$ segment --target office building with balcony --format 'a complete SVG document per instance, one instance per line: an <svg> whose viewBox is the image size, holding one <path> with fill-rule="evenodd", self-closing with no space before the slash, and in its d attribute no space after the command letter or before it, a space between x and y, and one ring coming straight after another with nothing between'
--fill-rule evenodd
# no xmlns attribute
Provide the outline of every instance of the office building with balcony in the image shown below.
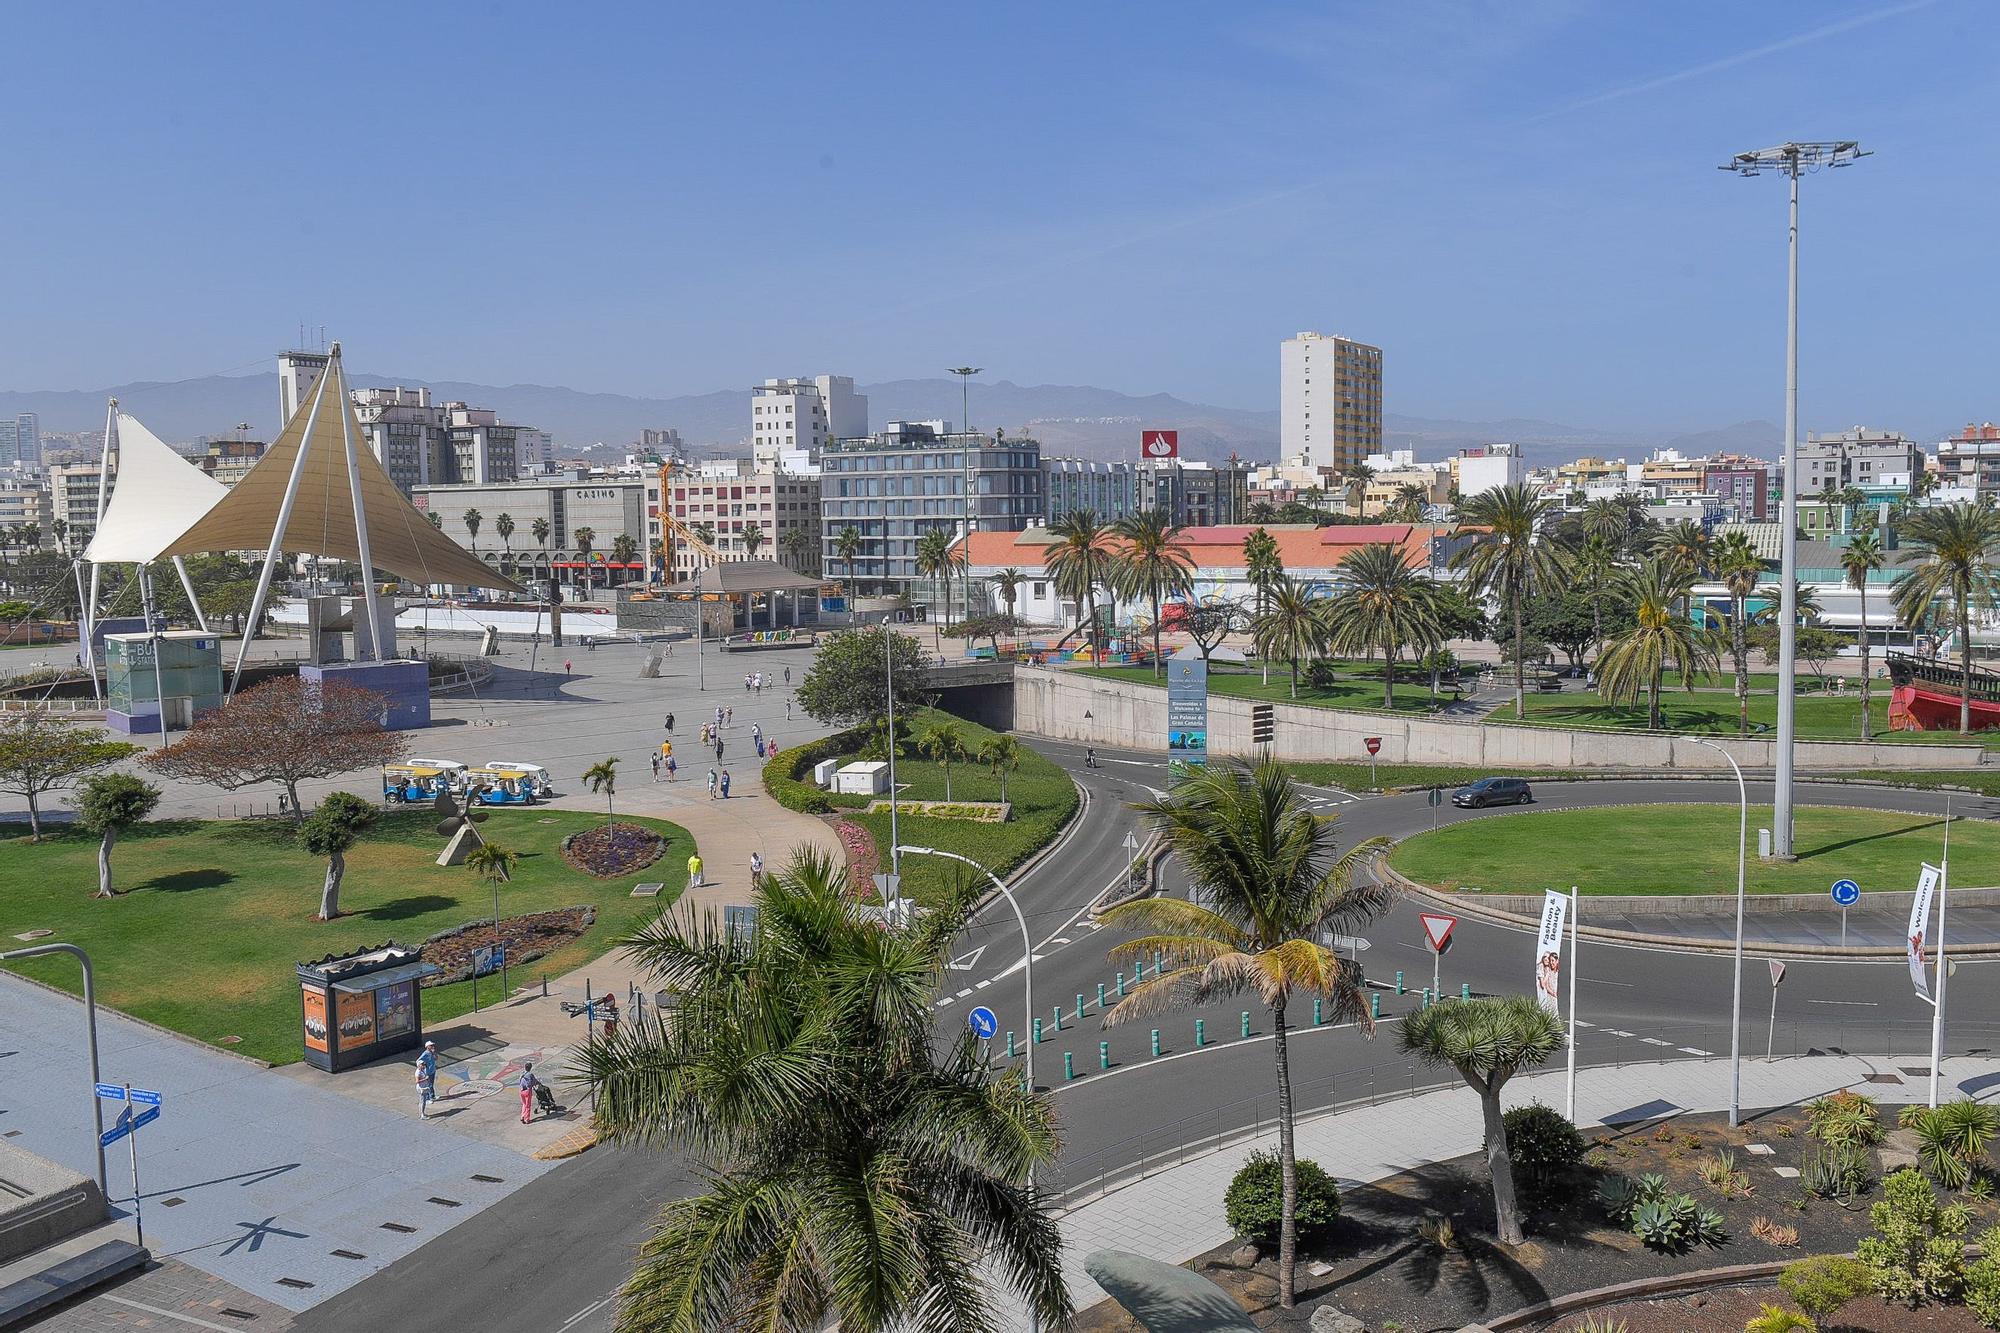
<svg viewBox="0 0 2000 1333"><path fill-rule="evenodd" d="M1382 349L1342 337L1302 332L1281 344L1281 447L1284 458L1302 458L1308 466L1346 472L1382 450L1382 388L1383 356Z"/></svg>
<svg viewBox="0 0 2000 1333"><path fill-rule="evenodd" d="M804 574L817 574L822 556L821 525L822 477L758 469L750 459L725 459L671 472L663 481L665 501L673 518L694 530L729 559L774 559ZM689 543L677 539L669 525L659 525L667 548L669 577L677 582L689 579L712 560Z"/></svg>

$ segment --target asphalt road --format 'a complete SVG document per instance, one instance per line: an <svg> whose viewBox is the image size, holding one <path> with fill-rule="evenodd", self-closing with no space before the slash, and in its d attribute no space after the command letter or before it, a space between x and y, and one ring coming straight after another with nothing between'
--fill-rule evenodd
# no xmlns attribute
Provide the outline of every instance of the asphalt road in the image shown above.
<svg viewBox="0 0 2000 1333"><path fill-rule="evenodd" d="M1035 1005L1047 1038L1037 1049L1037 1081L1059 1098L1066 1150L1050 1184L1079 1192L1148 1162L1268 1124L1274 1111L1271 1020L1262 1007L1236 1002L1105 1028L1102 1012L1117 999L1119 973L1104 957L1120 936L1087 920L1084 908L1126 865L1125 837L1139 828L1131 806L1165 785L1166 767L1157 757L1098 751L1099 768L1084 769L1082 748L1036 741L1036 748L1067 766L1091 796L1060 849L1015 886L1033 943ZM659 1205L692 1185L693 1171L675 1155L595 1149L299 1320L300 1330L342 1330L406 1322L473 1321L511 1329L598 1333L610 1327L616 1291ZM1579 1065L1729 1057L1732 963L1726 957L1584 943L1578 969ZM1774 1028L1769 968L1753 956L1743 971L1743 1053L1761 1059L1768 1039L1777 1055L1818 1050L1894 1055L1911 1078L1928 1072L1930 1016L1901 963L1791 962L1780 987ZM1382 1010L1372 1034L1355 1025L1315 1024L1309 1005L1290 1013L1294 1090L1302 1110L1448 1081L1399 1055L1395 1023L1420 1002L1434 965L1411 904L1401 903L1367 928L1363 961ZM1023 1008L1020 928L1006 903L995 901L968 928L939 1005L940 1030L956 1032L975 1003L993 1008L1004 1032L1012 1028L1022 1055L1032 1024ZM1439 968L1444 992L1519 993L1529 986L1532 945L1522 932L1465 918ZM2000 1048L2000 962L1966 962L1953 974L1946 1053ZM1434 814L1421 795L1380 797L1315 788L1307 794L1320 810L1340 814L1343 842L1428 828ZM1539 809L1636 802L1732 802L1734 783L1615 781L1538 787ZM1943 798L1925 792L1801 787L1802 802L1942 812ZM1959 811L1990 818L1996 803L1959 800ZM1442 809L1439 822L1505 815ZM1185 894L1185 882L1169 865L1166 891ZM1109 1069L1100 1069L1100 1042L1109 1042ZM1204 1045L1194 1045L1195 1019L1203 1021Z"/></svg>

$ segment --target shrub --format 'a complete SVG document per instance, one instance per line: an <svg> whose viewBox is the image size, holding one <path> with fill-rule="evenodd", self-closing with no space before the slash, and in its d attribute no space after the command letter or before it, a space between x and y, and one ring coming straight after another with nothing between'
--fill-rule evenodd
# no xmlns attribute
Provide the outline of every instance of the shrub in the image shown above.
<svg viewBox="0 0 2000 1333"><path fill-rule="evenodd" d="M1552 1108L1537 1102L1507 1111L1503 1117L1507 1147L1528 1191L1545 1199L1554 1195L1584 1158L1585 1141L1573 1123Z"/></svg>
<svg viewBox="0 0 2000 1333"><path fill-rule="evenodd" d="M1760 1313L1745 1323L1744 1333L1797 1333L1802 1330L1809 1333L1816 1328L1814 1321L1799 1313L1769 1303L1760 1303Z"/></svg>
<svg viewBox="0 0 2000 1333"><path fill-rule="evenodd" d="M1749 1175L1737 1168L1734 1150L1722 1149L1700 1167L1701 1178L1725 1197L1730 1197L1750 1191Z"/></svg>
<svg viewBox="0 0 2000 1333"><path fill-rule="evenodd" d="M1419 1238L1440 1251L1450 1251L1456 1249L1458 1245L1454 1224L1449 1217L1430 1213L1416 1227Z"/></svg>
<svg viewBox="0 0 2000 1333"><path fill-rule="evenodd" d="M1831 1316L1850 1301L1873 1289L1868 1267L1856 1260L1842 1256L1826 1255L1807 1258L1788 1265L1779 1277L1778 1285L1781 1291L1810 1316L1822 1320Z"/></svg>
<svg viewBox="0 0 2000 1333"><path fill-rule="evenodd" d="M1843 1090L1807 1103L1808 1133L1829 1145L1869 1146L1881 1140L1883 1133L1877 1105L1873 1098L1847 1090Z"/></svg>
<svg viewBox="0 0 2000 1333"><path fill-rule="evenodd" d="M1869 1182L1868 1160L1866 1150L1858 1145L1847 1144L1815 1146L1806 1153L1801 1165L1800 1186L1809 1194L1824 1198L1850 1198L1865 1189Z"/></svg>
<svg viewBox="0 0 2000 1333"><path fill-rule="evenodd" d="M1281 1230L1282 1165L1277 1152L1254 1152L1235 1175L1225 1195L1225 1217L1231 1228L1245 1239L1266 1249L1276 1246ZM1297 1191L1296 1224L1302 1245L1323 1238L1338 1218L1340 1205L1337 1183L1316 1163L1305 1158L1296 1162Z"/></svg>
<svg viewBox="0 0 2000 1333"><path fill-rule="evenodd" d="M1919 1143L1919 1159L1924 1167L1945 1189L1964 1189L1985 1160L1988 1146L2000 1122L2000 1111L1964 1098L1935 1108L1918 1108L1915 1115L1906 1117L1906 1126L1914 1131Z"/></svg>
<svg viewBox="0 0 2000 1333"><path fill-rule="evenodd" d="M817 763L850 752L860 739L858 730L828 736L804 745L782 750L766 761L763 770L763 781L766 791L785 808L807 814L827 814L834 808L829 798L805 777Z"/></svg>
<svg viewBox="0 0 2000 1333"><path fill-rule="evenodd" d="M1871 1206L1870 1219L1877 1232L1860 1240L1856 1257L1866 1265L1873 1288L1886 1298L1898 1300L1912 1307L1929 1300L1945 1300L1957 1295L1964 1285L1965 1267L1963 1234L1969 1225L1970 1209L1961 1203L1940 1206L1930 1181L1913 1168L1904 1168L1884 1180L1884 1199Z"/></svg>
<svg viewBox="0 0 2000 1333"><path fill-rule="evenodd" d="M1796 1246L1799 1242L1799 1233L1797 1227L1773 1221L1766 1216L1757 1216L1752 1222L1750 1229L1753 1236L1775 1247L1786 1248Z"/></svg>
<svg viewBox="0 0 2000 1333"><path fill-rule="evenodd" d="M1324 690L1333 686L1337 678L1337 670L1333 662L1325 659L1315 659L1308 663L1305 673L1307 684L1314 689Z"/></svg>
<svg viewBox="0 0 2000 1333"><path fill-rule="evenodd" d="M1988 1328L2000 1328L2000 1227L1992 1227L1978 1235L1978 1243L1985 1254L1965 1269L1964 1296L1969 1310Z"/></svg>

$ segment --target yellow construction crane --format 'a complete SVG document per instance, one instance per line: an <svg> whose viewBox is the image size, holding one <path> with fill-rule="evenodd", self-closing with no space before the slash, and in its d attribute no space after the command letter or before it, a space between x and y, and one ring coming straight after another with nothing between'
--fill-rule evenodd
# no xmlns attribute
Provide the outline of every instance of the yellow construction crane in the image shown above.
<svg viewBox="0 0 2000 1333"><path fill-rule="evenodd" d="M691 526L667 512L663 504L660 516L666 529L674 539L685 543L694 549L711 564L723 562L724 557L721 551L710 542L701 537ZM671 554L667 563L671 566Z"/></svg>

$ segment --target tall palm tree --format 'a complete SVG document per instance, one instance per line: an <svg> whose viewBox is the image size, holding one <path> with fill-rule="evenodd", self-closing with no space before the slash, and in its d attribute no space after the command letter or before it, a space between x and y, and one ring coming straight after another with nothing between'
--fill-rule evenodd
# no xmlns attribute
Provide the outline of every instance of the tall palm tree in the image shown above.
<svg viewBox="0 0 2000 1333"><path fill-rule="evenodd" d="M1007 776L1019 768L1021 761L1022 747L1012 734L995 734L981 746L977 758L993 771L998 781L1000 801L1004 804L1007 800Z"/></svg>
<svg viewBox="0 0 2000 1333"><path fill-rule="evenodd" d="M1748 734L1747 710L1749 678L1747 600L1755 591L1764 573L1764 563L1746 533L1734 531L1724 535L1717 543L1711 557L1713 570L1729 592L1732 602L1730 620L1731 649L1739 714L1739 736Z"/></svg>
<svg viewBox="0 0 2000 1333"><path fill-rule="evenodd" d="M1867 612L1867 581L1870 574L1884 567L1886 557L1879 537L1874 530L1865 530L1854 535L1840 557L1846 580L1858 592L1860 603L1860 623L1858 636L1861 666L1862 740L1872 740L1870 657L1871 648Z"/></svg>
<svg viewBox="0 0 2000 1333"><path fill-rule="evenodd" d="M1410 567L1399 545L1373 542L1350 552L1338 566L1338 592L1324 605L1329 644L1335 652L1369 652L1380 646L1384 656L1384 709L1394 709L1394 673L1400 649L1408 645L1420 652L1442 642L1436 583Z"/></svg>
<svg viewBox="0 0 2000 1333"><path fill-rule="evenodd" d="M942 768L945 786L945 800L952 801L951 764L967 757L968 750L962 729L954 722L941 721L932 723L917 738L919 749Z"/></svg>
<svg viewBox="0 0 2000 1333"><path fill-rule="evenodd" d="M511 564L511 537L515 530L515 522L510 513L502 512L495 518L495 530L503 542L503 571Z"/></svg>
<svg viewBox="0 0 2000 1333"><path fill-rule="evenodd" d="M1974 610L1987 611L2000 604L2000 572L1996 572L1996 559L2000 559L2000 511L1975 501L1918 509L1908 520L1903 535L1910 544L1899 559L1913 565L1892 584L1894 604L1905 624L1915 625L1928 615L1934 603L1943 602L1955 621L1962 676L1960 734L1971 732L1971 620Z"/></svg>
<svg viewBox="0 0 2000 1333"><path fill-rule="evenodd" d="M1585 592L1591 605L1593 628L1593 655L1601 653L1604 644L1603 613L1604 596L1619 567L1618 548L1610 538L1597 534L1586 536L1577 554L1573 573L1578 584Z"/></svg>
<svg viewBox="0 0 2000 1333"><path fill-rule="evenodd" d="M1300 661L1316 655L1325 645L1325 624L1305 586L1282 574L1267 594L1265 610L1254 618L1252 626L1254 646L1263 657L1282 656L1289 661L1291 674L1290 696L1296 700Z"/></svg>
<svg viewBox="0 0 2000 1333"><path fill-rule="evenodd" d="M470 548L475 554L477 550L477 537L483 522L483 516L477 508L467 508L462 515L462 520L469 534Z"/></svg>
<svg viewBox="0 0 2000 1333"><path fill-rule="evenodd" d="M1631 531L1631 510L1622 497L1607 497L1588 502L1582 514L1583 529L1587 537L1598 537L1610 543L1616 553L1623 553Z"/></svg>
<svg viewBox="0 0 2000 1333"><path fill-rule="evenodd" d="M741 539L748 559L755 560L765 541L765 535L760 525L754 522L746 525L741 534Z"/></svg>
<svg viewBox="0 0 2000 1333"><path fill-rule="evenodd" d="M548 573L548 545L552 532L550 521L543 517L535 517L530 524L530 533L537 544L540 554L540 560L544 573Z"/></svg>
<svg viewBox="0 0 2000 1333"><path fill-rule="evenodd" d="M1407 482L1398 485L1390 512L1398 521L1414 523L1420 520L1429 501L1429 489L1419 483Z"/></svg>
<svg viewBox="0 0 2000 1333"><path fill-rule="evenodd" d="M649 561L649 578L655 571L664 582L667 571L667 545L665 539L661 537L650 538L648 545Z"/></svg>
<svg viewBox="0 0 2000 1333"><path fill-rule="evenodd" d="M603 759L586 770L581 777L593 794L601 792L607 798L607 829L614 820L613 803L618 760L615 756Z"/></svg>
<svg viewBox="0 0 2000 1333"><path fill-rule="evenodd" d="M1503 1245L1518 1246L1524 1238L1516 1205L1510 1153L1500 1105L1500 1090L1516 1071L1542 1065L1564 1046L1564 1030L1559 1015L1543 1008L1532 996L1450 999L1406 1015L1399 1028L1402 1048L1428 1065L1453 1067L1479 1097L1482 1112L1484 1145L1495 1205L1497 1238Z"/></svg>
<svg viewBox="0 0 2000 1333"><path fill-rule="evenodd" d="M863 543L862 535L859 529L851 524L841 529L834 542L835 552L846 565L848 587L847 591L850 601L854 595L854 567Z"/></svg>
<svg viewBox="0 0 2000 1333"><path fill-rule="evenodd" d="M778 540L779 549L789 561L794 571L803 574L809 573L813 565L813 557L817 544L810 530L800 524L783 529Z"/></svg>
<svg viewBox="0 0 2000 1333"><path fill-rule="evenodd" d="M1650 544L1650 553L1685 575L1687 591L1683 591L1681 609L1684 615L1689 611L1688 600L1691 595L1692 584L1708 571L1711 557L1712 543L1707 531L1695 520L1683 520L1662 528L1654 534Z"/></svg>
<svg viewBox="0 0 2000 1333"><path fill-rule="evenodd" d="M1453 566L1464 570L1471 585L1507 604L1512 614L1514 644L1523 644L1523 605L1531 592L1538 589L1557 590L1568 566L1567 554L1557 543L1540 541L1537 530L1554 505L1524 482L1481 491L1459 507L1460 521L1466 528L1481 529L1452 559ZM1516 719L1524 718L1526 653L1515 653Z"/></svg>
<svg viewBox="0 0 2000 1333"><path fill-rule="evenodd" d="M1004 604L1007 616L1011 619L1016 616L1016 606L1020 589L1027 581L1026 577L1019 568L1010 567L1000 570L992 581L999 592Z"/></svg>
<svg viewBox="0 0 2000 1333"><path fill-rule="evenodd" d="M1649 728L1664 729L1661 693L1665 669L1671 664L1680 676L1684 689L1692 691L1694 674L1710 669L1716 661L1713 632L1696 625L1675 608L1689 587L1680 566L1656 558L1636 569L1623 572L1623 591L1633 603L1635 626L1612 641L1598 662L1598 692L1612 703L1631 704L1643 693L1647 700Z"/></svg>
<svg viewBox="0 0 2000 1333"><path fill-rule="evenodd" d="M622 1024L616 1037L585 1044L579 1065L598 1102L594 1124L614 1143L667 1147L692 1155L703 1169L697 1193L666 1203L621 1293L618 1333L720 1333L838 1328L854 1333L991 1333L998 1325L981 1272L988 1265L1048 1329L1066 1325L1072 1309L1061 1273L1061 1234L1032 1173L1055 1159L1059 1144L1051 1100L989 1065L969 1033L949 1042L934 1039L933 1001L976 894L949 897L910 929L886 931L853 911L847 876L827 856L803 851L755 890L756 924L747 937L731 930L719 913L660 915L624 943L626 955L679 1000L674 1022Z"/></svg>
<svg viewBox="0 0 2000 1333"><path fill-rule="evenodd" d="M1094 510L1083 508L1068 512L1047 529L1053 539L1044 549L1044 565L1054 584L1058 596L1071 601L1084 612L1078 627L1086 627L1094 665L1101 665L1096 618L1096 597L1098 586L1110 582L1113 554L1109 541L1110 532Z"/></svg>
<svg viewBox="0 0 2000 1333"><path fill-rule="evenodd" d="M956 547L952 530L944 527L935 527L923 533L917 541L915 563L919 575L933 580L938 590L940 618L949 621L953 576L963 563L963 553Z"/></svg>
<svg viewBox="0 0 2000 1333"><path fill-rule="evenodd" d="M1285 574L1278 544L1275 537L1261 526L1248 533L1244 543L1246 575L1256 595L1253 621L1267 610L1269 592ZM1268 685L1269 658L1261 655L1262 683Z"/></svg>
<svg viewBox="0 0 2000 1333"><path fill-rule="evenodd" d="M614 537L610 550L610 561L621 566L628 566L638 561L639 545L637 539L628 533L621 532ZM611 576L607 572L607 587Z"/></svg>
<svg viewBox="0 0 2000 1333"><path fill-rule="evenodd" d="M1281 1304L1294 1305L1297 1191L1286 1009L1294 997L1318 996L1325 1019L1373 1029L1360 968L1317 942L1323 929L1351 933L1388 906L1388 890L1356 877L1357 866L1387 842L1373 839L1336 856L1334 822L1314 816L1303 804L1284 766L1268 761L1254 767L1238 762L1214 762L1178 783L1166 798L1137 806L1181 863L1204 906L1174 898L1147 899L1112 908L1103 915L1107 925L1148 932L1111 950L1113 963L1159 954L1166 970L1140 984L1106 1014L1107 1026L1139 1019L1170 1009L1249 992L1270 1008L1273 1025L1282 1183L1279 1277Z"/></svg>
<svg viewBox="0 0 2000 1333"><path fill-rule="evenodd" d="M1361 516L1365 507L1366 490L1372 479L1372 470L1363 463L1357 463L1347 470L1342 476L1342 490L1346 503L1350 505L1355 516Z"/></svg>
<svg viewBox="0 0 2000 1333"><path fill-rule="evenodd" d="M1174 522L1170 513L1158 507L1123 517L1112 529L1124 546L1113 562L1113 581L1122 597L1147 600L1152 612L1153 666L1156 680L1161 673L1161 605L1168 597L1188 594L1192 589L1194 562L1183 541L1184 526Z"/></svg>
<svg viewBox="0 0 2000 1333"><path fill-rule="evenodd" d="M586 596L593 585L590 562L594 551L595 535L594 527L582 526L573 529L571 535L579 553Z"/></svg>

